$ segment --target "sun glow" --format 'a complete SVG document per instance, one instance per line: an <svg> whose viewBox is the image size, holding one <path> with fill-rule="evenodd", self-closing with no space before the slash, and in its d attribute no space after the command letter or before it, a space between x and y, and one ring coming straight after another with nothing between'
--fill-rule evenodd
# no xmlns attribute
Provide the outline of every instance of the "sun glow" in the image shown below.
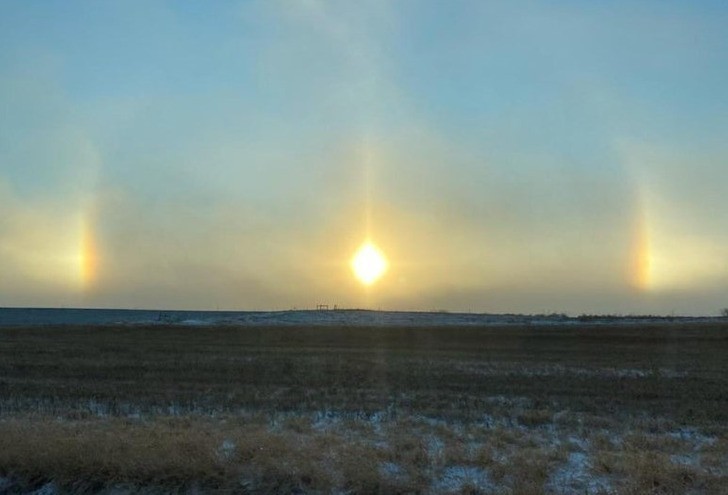
<svg viewBox="0 0 728 495"><path fill-rule="evenodd" d="M370 285L377 281L387 270L388 264L384 256L380 250L370 242L365 242L359 249L352 260L351 265L355 275L363 284Z"/></svg>
<svg viewBox="0 0 728 495"><path fill-rule="evenodd" d="M77 261L79 279L82 287L87 289L95 280L96 276L98 259L97 250L93 228L88 219L83 219L79 236Z"/></svg>
<svg viewBox="0 0 728 495"><path fill-rule="evenodd" d="M652 246L651 232L648 224L647 215L643 208L638 214L638 219L634 236L632 279L633 286L642 291L646 291L652 288L653 280L653 272L655 263Z"/></svg>

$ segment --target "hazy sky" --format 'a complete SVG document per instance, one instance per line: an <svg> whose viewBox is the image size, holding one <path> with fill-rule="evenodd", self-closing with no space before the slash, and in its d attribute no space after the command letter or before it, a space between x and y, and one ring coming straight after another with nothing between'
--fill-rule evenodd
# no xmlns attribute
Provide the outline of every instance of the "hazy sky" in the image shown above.
<svg viewBox="0 0 728 495"><path fill-rule="evenodd" d="M728 5L722 1L435 1L257 0L202 2L0 0L0 306L74 306L207 309L280 309L312 307L319 303L351 307L522 312L716 314L728 301ZM368 237L388 256L389 271L367 289L351 274L350 259Z"/></svg>

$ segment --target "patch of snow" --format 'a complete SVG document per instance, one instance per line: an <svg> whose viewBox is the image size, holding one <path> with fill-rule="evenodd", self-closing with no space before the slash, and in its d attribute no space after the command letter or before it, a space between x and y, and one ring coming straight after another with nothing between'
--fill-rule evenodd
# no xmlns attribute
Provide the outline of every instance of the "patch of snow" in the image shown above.
<svg viewBox="0 0 728 495"><path fill-rule="evenodd" d="M236 451L236 446L234 442L226 438L222 443L218 449L218 454L220 458L227 461L232 459Z"/></svg>
<svg viewBox="0 0 728 495"><path fill-rule="evenodd" d="M184 326L208 326L214 324L215 322L210 320L192 319L188 319L178 322L177 324Z"/></svg>
<svg viewBox="0 0 728 495"><path fill-rule="evenodd" d="M589 450L589 444L587 440L578 436L570 435L568 438L568 443L576 447L583 452Z"/></svg>
<svg viewBox="0 0 728 495"><path fill-rule="evenodd" d="M312 421L312 426L314 430L321 431L326 431L330 429L335 426L340 425L342 420L340 414L333 411L326 410L314 413Z"/></svg>
<svg viewBox="0 0 728 495"><path fill-rule="evenodd" d="M384 432L383 425L386 420L386 416L384 412L381 412L372 414L369 418L369 422L372 426L374 430L375 434L381 436Z"/></svg>
<svg viewBox="0 0 728 495"><path fill-rule="evenodd" d="M384 478L397 481L405 481L408 477L407 473L399 464L392 462L385 462L380 464L379 469L379 474Z"/></svg>
<svg viewBox="0 0 728 495"><path fill-rule="evenodd" d="M701 459L700 455L690 454L674 454L670 456L671 463L675 464L682 465L686 466L699 467L701 463Z"/></svg>
<svg viewBox="0 0 728 495"><path fill-rule="evenodd" d="M38 489L34 491L29 493L28 495L58 495L60 492L56 486L53 482L48 482Z"/></svg>
<svg viewBox="0 0 728 495"><path fill-rule="evenodd" d="M674 438L692 443L695 450L699 450L706 446L710 446L717 442L717 438L716 437L704 435L694 428L684 427L686 428L681 428L673 432L668 433L668 436Z"/></svg>
<svg viewBox="0 0 728 495"><path fill-rule="evenodd" d="M566 463L552 474L546 484L545 489L547 493L557 493L561 495L575 495L609 493L613 491L609 479L605 476L601 476L590 472L591 465L588 455L582 452L572 452L569 457Z"/></svg>
<svg viewBox="0 0 728 495"><path fill-rule="evenodd" d="M445 445L445 443L438 437L434 435L428 435L425 440L426 444L427 452L431 462L435 459L441 458Z"/></svg>
<svg viewBox="0 0 728 495"><path fill-rule="evenodd" d="M167 406L167 413L171 416L178 416L182 414L182 411L179 405L173 403Z"/></svg>
<svg viewBox="0 0 728 495"><path fill-rule="evenodd" d="M689 375L688 373L683 371L679 371L667 368L660 368L658 371L660 377L667 378L683 378Z"/></svg>
<svg viewBox="0 0 728 495"><path fill-rule="evenodd" d="M687 372L682 372L666 368L662 368L655 370L650 369L614 368L608 367L604 368L590 368L558 365L545 365L526 367L521 366L515 367L509 363L481 362L482 361L465 362L459 361L452 363L452 367L461 372L480 376L535 377L566 376L576 376L606 378L625 378L634 379L655 376L663 378L682 378L688 375Z"/></svg>
<svg viewBox="0 0 728 495"><path fill-rule="evenodd" d="M487 471L481 468L470 466L452 466L444 469L442 476L434 482L431 488L431 493L459 493L465 488L469 486L485 492L491 492L495 490L496 486L491 479Z"/></svg>
<svg viewBox="0 0 728 495"><path fill-rule="evenodd" d="M498 422L492 415L485 413L487 414L484 414L479 422L480 425L487 429L492 429L496 427L498 423Z"/></svg>
<svg viewBox="0 0 728 495"><path fill-rule="evenodd" d="M109 412L107 404L102 403L92 399L87 402L87 407L90 412L96 416L103 417L108 416Z"/></svg>
<svg viewBox="0 0 728 495"><path fill-rule="evenodd" d="M390 446L389 442L385 440L378 440L371 442L371 446L379 450L387 450L391 447Z"/></svg>

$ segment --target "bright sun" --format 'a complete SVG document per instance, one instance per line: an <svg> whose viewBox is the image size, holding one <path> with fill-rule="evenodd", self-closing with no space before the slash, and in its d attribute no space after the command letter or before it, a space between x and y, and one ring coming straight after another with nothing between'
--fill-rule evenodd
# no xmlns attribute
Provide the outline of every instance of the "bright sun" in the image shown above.
<svg viewBox="0 0 728 495"><path fill-rule="evenodd" d="M352 268L357 278L365 285L370 285L382 276L387 269L387 262L380 250L371 243L366 241L358 250L354 256L351 263Z"/></svg>

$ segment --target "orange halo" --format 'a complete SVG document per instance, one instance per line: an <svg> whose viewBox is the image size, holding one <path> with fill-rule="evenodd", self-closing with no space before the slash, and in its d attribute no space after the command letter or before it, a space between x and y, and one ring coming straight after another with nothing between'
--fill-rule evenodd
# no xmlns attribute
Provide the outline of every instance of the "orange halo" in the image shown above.
<svg viewBox="0 0 728 495"><path fill-rule="evenodd" d="M78 249L78 270L80 282L83 288L87 288L95 282L98 271L98 251L95 233L89 220L84 218L82 221Z"/></svg>
<svg viewBox="0 0 728 495"><path fill-rule="evenodd" d="M653 282L652 278L653 260L652 245L650 235L650 231L644 206L641 206L637 218L633 240L631 275L631 279L633 286L640 290L649 290Z"/></svg>

